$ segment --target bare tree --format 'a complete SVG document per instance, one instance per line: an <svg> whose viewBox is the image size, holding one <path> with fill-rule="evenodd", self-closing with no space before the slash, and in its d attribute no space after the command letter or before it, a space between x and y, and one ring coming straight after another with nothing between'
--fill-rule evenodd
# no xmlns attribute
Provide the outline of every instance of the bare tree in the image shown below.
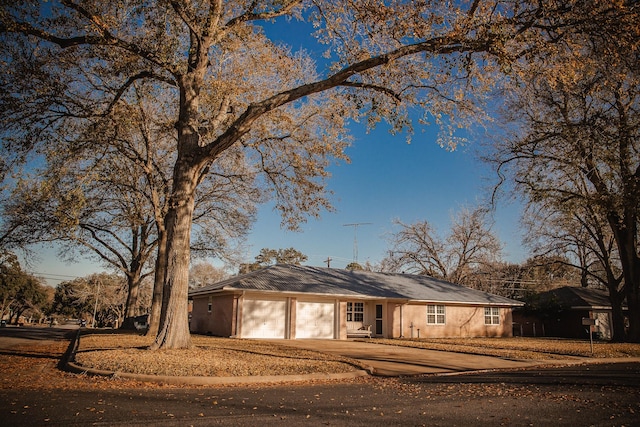
<svg viewBox="0 0 640 427"><path fill-rule="evenodd" d="M3 206L4 228L13 230L4 243L22 247L27 244L53 241L66 243L61 253L70 261L76 259L78 252L92 256L123 273L129 282L124 327L132 328L134 319L138 314L139 287L146 277L155 273L158 288L151 312L151 332L157 324L161 305L163 270L157 262L153 270L154 256L164 243L164 221L171 181L171 164L175 159L171 150L172 135L167 133L167 115L154 100L152 89L137 84L132 98L122 101L109 116L93 123L77 135L72 149L63 151L48 147L45 167L35 170L31 179L23 177L15 187L11 199ZM201 256L214 256L224 259L234 259L233 242L242 238L249 229L255 213L255 205L262 197L255 185L255 173L249 169L245 160L236 150L229 150L214 166L200 188L196 202L194 251ZM103 149L99 152L94 151L96 142Z"/></svg>
<svg viewBox="0 0 640 427"><path fill-rule="evenodd" d="M91 326L103 327L108 326L115 327L123 322L126 314L125 310L128 298L128 282L118 275L106 273L98 273L61 283L57 286L53 310L60 315L91 319ZM150 305L151 286L147 286L143 284L140 289L141 293L137 303L137 311L143 313L148 312Z"/></svg>
<svg viewBox="0 0 640 427"><path fill-rule="evenodd" d="M484 266L493 265L500 261L502 244L492 230L488 211L482 208L469 209L464 207L453 219L449 234L445 236L439 235L433 227L426 221L422 221L412 224L404 224L398 220L395 224L400 226L401 230L392 235L389 255L384 262L385 268L392 271L401 271L432 276L456 283L468 285L472 283L471 276Z"/></svg>

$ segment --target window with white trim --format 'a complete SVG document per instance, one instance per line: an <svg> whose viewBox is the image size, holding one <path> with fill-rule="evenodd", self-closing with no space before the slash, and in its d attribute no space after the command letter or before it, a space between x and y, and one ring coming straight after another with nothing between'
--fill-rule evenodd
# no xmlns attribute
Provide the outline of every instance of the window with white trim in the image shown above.
<svg viewBox="0 0 640 427"><path fill-rule="evenodd" d="M209 297L208 301L207 310L208 313L212 313L212 297Z"/></svg>
<svg viewBox="0 0 640 427"><path fill-rule="evenodd" d="M347 321L362 322L364 321L364 302L347 302L347 312L346 310L347 317Z"/></svg>
<svg viewBox="0 0 640 427"><path fill-rule="evenodd" d="M427 325L444 325L446 321L445 309L445 305L427 305Z"/></svg>
<svg viewBox="0 0 640 427"><path fill-rule="evenodd" d="M499 325L500 323L500 309L497 307L485 307L484 309L485 325Z"/></svg>

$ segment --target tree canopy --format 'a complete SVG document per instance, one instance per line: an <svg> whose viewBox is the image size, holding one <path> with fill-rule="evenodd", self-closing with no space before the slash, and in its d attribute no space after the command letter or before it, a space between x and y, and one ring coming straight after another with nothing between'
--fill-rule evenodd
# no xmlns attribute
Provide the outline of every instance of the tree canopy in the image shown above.
<svg viewBox="0 0 640 427"><path fill-rule="evenodd" d="M281 264L300 265L308 259L306 255L294 248L278 249L262 248L256 257L254 262L250 264L241 264L240 269L240 274L246 273L267 267L268 265Z"/></svg>
<svg viewBox="0 0 640 427"><path fill-rule="evenodd" d="M50 294L45 286L41 284L39 279L23 271L16 256L10 252L2 251L0 254L0 319L7 318L9 322L18 323L21 317L28 314L35 317L39 320L49 312L50 299L49 298Z"/></svg>

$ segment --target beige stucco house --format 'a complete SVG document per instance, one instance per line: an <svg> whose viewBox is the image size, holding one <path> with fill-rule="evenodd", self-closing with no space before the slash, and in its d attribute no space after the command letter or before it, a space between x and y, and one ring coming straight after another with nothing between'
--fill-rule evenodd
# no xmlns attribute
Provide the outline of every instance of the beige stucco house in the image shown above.
<svg viewBox="0 0 640 427"><path fill-rule="evenodd" d="M512 308L524 305L523 303L426 276L365 272L304 266L276 265L190 291L193 305L190 327L192 332L226 337L299 339L303 338L338 339L367 336L391 338L406 337L507 337L512 335Z"/></svg>

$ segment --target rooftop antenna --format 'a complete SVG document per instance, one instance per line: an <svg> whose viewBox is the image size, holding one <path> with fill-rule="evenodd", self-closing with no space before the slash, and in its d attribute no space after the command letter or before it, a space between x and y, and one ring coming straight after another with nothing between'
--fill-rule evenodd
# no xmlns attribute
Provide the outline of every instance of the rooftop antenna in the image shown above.
<svg viewBox="0 0 640 427"><path fill-rule="evenodd" d="M353 257L353 261L354 263L358 263L358 255L357 234L357 230L358 226L363 225L368 225L373 223L367 222L361 222L359 223L355 223L343 224L343 226L349 226L354 227L354 238Z"/></svg>

